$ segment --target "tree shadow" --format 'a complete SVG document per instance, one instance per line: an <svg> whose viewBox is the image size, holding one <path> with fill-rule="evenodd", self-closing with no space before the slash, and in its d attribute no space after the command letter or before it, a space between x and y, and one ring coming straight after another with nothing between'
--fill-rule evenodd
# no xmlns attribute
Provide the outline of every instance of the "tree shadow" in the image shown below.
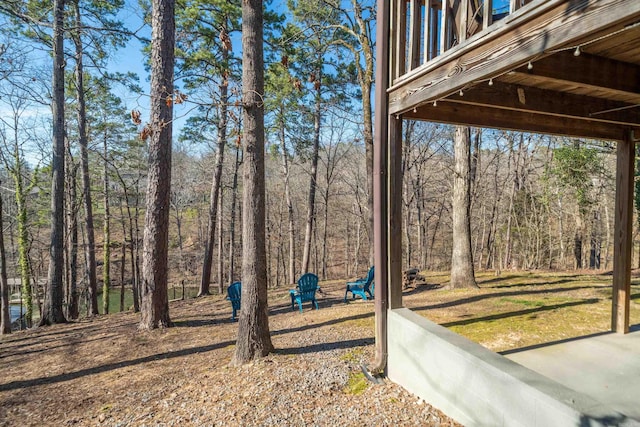
<svg viewBox="0 0 640 427"><path fill-rule="evenodd" d="M0 354L0 360L5 358L14 357L20 357L33 354L44 353L57 349L68 347L71 348L81 343L88 343L96 341L100 341L118 336L115 333L110 336L102 336L89 339L85 339L82 337L71 337L64 343L52 346L46 345L41 348L29 350L21 350L17 347L10 349L14 351L7 351ZM50 340L40 341L37 343L32 344L34 345L39 345L58 341L58 339L54 339ZM21 348L25 346L20 346Z"/></svg>
<svg viewBox="0 0 640 427"><path fill-rule="evenodd" d="M130 360L112 363L94 367L83 369L73 372L64 373L47 377L36 378L27 380L14 381L0 385L0 392L4 391L8 391L63 382L72 380L91 375L102 373L121 368L133 366L164 359L170 359L208 352L226 347L235 344L235 341L225 341L215 344L178 350L155 354Z"/></svg>
<svg viewBox="0 0 640 427"><path fill-rule="evenodd" d="M565 279L561 279L553 281L549 281L541 283L527 283L511 284L499 285L489 286L485 288L498 289L505 289L523 287L541 286L562 284L574 282L574 280L567 278L563 278ZM487 282L482 282L481 285L483 285ZM483 287L485 286L480 286Z"/></svg>
<svg viewBox="0 0 640 427"><path fill-rule="evenodd" d="M608 331L604 331L602 332L598 332L582 336L562 339L550 342L541 343L523 347L514 349L509 349L497 353L502 355L506 355L528 351L555 345L571 342L612 334L614 332Z"/></svg>
<svg viewBox="0 0 640 427"><path fill-rule="evenodd" d="M407 307L413 310L425 310L445 308L472 303L488 299L513 296L522 296L526 295L549 294L561 293L584 289L589 289L610 288L610 286L599 286L595 285L593 286L583 286L568 288L562 288L522 291L498 292L472 296L452 301L419 307Z"/></svg>
<svg viewBox="0 0 640 427"><path fill-rule="evenodd" d="M365 338L325 343L320 343L302 347L295 347L276 349L273 353L284 355L294 355L314 353L329 351L340 349L344 349L367 346L374 343L374 339L372 338Z"/></svg>
<svg viewBox="0 0 640 427"><path fill-rule="evenodd" d="M579 301L575 301L551 305L516 311L504 313L469 319L444 323L440 325L448 328L455 326L462 326L480 322L497 320L507 318L548 311L569 307L587 304L594 304L600 302L600 299L595 298L587 299Z"/></svg>
<svg viewBox="0 0 640 427"><path fill-rule="evenodd" d="M405 291L404 290L403 295L407 296L410 295L416 295L426 291L437 290L437 289L441 289L445 286L438 284L430 284L426 283L417 286L409 291Z"/></svg>

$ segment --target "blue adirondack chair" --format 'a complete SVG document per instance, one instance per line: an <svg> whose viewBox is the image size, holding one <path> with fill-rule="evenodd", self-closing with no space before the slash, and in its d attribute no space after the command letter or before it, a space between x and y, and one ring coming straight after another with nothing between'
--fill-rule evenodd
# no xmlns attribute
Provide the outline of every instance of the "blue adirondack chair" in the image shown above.
<svg viewBox="0 0 640 427"><path fill-rule="evenodd" d="M351 282L347 282L344 300L344 302L347 302L347 296L350 291L352 294L352 299L355 299L356 295L359 295L363 300L367 300L367 293L373 300L374 284L374 267L372 266L369 271L366 277L362 278L356 280Z"/></svg>
<svg viewBox="0 0 640 427"><path fill-rule="evenodd" d="M306 273L298 279L296 289L290 290L291 304L292 310L296 309L294 303L297 303L299 307L300 313L302 313L302 305L304 301L309 301L315 306L315 310L319 308L315 296L316 292L319 288L318 283L318 277L312 273Z"/></svg>
<svg viewBox="0 0 640 427"><path fill-rule="evenodd" d="M228 295L226 299L230 301L232 306L232 321L236 320L237 311L240 310L241 298L241 282L238 281L233 283L229 286L227 291Z"/></svg>

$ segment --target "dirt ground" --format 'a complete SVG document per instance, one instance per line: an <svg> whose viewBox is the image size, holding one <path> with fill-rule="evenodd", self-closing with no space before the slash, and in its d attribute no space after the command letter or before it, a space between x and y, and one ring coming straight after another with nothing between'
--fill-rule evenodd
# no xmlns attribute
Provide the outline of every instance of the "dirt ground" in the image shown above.
<svg viewBox="0 0 640 427"><path fill-rule="evenodd" d="M276 351L262 360L240 367L228 366L235 346L237 323L230 322L231 306L221 295L170 303L170 311L175 327L149 332L137 332L138 313L119 313L71 323L21 332L0 338L0 426L26 425L49 426L65 425L152 426L191 425L203 426L290 425L413 425L444 426L457 425L438 410L388 381L374 385L363 377L359 364L373 360L374 342L374 307L372 301L343 302L344 282L322 283L323 293L319 295L320 310L312 310L307 303L303 313L291 310L287 288L269 291L270 327ZM611 311L611 276L606 274L521 272L505 274L482 273L478 275L479 289L447 290L447 274L427 273L404 290L403 303L411 309L497 352L607 330ZM640 323L640 291L635 278L632 291L631 324Z"/></svg>
<svg viewBox="0 0 640 427"><path fill-rule="evenodd" d="M389 381L375 386L364 378L359 365L373 359L373 302L359 300L344 304L344 282L322 283L318 311L305 305L303 314L291 310L287 288L270 292L270 328L276 351L266 358L242 367L231 367L229 363L234 350L238 323L230 322L231 306L221 295L170 303L170 313L175 327L149 332L137 332L138 313L121 313L16 333L0 338L0 426L106 425L110 426L233 425L420 425L449 426L455 424L439 411Z"/></svg>

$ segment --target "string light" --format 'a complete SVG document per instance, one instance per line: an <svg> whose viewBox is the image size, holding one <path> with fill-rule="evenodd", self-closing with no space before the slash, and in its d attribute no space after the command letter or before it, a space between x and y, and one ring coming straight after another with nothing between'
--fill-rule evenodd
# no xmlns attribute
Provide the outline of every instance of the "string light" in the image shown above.
<svg viewBox="0 0 640 427"><path fill-rule="evenodd" d="M577 46L573 54L573 55L577 57L580 56L581 53L580 46Z"/></svg>
<svg viewBox="0 0 640 427"><path fill-rule="evenodd" d="M529 61L527 67L530 71L531 70L533 69L533 65L531 61Z"/></svg>
<svg viewBox="0 0 640 427"><path fill-rule="evenodd" d="M414 107L413 112L413 113L417 113L417 107Z"/></svg>
<svg viewBox="0 0 640 427"><path fill-rule="evenodd" d="M490 78L488 84L489 86L493 86L493 80L494 79Z"/></svg>
<svg viewBox="0 0 640 427"><path fill-rule="evenodd" d="M437 105L437 100L434 100L433 105L435 108Z"/></svg>
<svg viewBox="0 0 640 427"><path fill-rule="evenodd" d="M460 88L459 94L461 97L464 96L463 90L461 89Z"/></svg>

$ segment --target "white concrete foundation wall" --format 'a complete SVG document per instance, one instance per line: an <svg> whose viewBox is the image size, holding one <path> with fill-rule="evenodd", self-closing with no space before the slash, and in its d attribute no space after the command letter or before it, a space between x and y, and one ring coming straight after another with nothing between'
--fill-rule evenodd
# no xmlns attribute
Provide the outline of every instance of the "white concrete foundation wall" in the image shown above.
<svg viewBox="0 0 640 427"><path fill-rule="evenodd" d="M407 309L396 309L388 313L388 377L466 426L536 426L540 427L563 426L638 426L636 422L592 399L551 380L444 328Z"/></svg>

